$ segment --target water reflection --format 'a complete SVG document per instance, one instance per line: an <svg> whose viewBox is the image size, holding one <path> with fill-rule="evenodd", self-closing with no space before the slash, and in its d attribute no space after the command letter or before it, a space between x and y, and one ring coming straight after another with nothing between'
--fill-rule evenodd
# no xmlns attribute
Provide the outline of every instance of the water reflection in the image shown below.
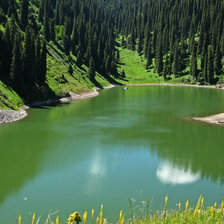
<svg viewBox="0 0 224 224"><path fill-rule="evenodd" d="M185 168L181 168L167 161L163 161L159 166L156 172L156 175L157 177L162 183L175 185L180 184L189 184L195 182L200 178L200 174L199 172L195 173L192 172L191 168L189 168L186 170Z"/></svg>
<svg viewBox="0 0 224 224"><path fill-rule="evenodd" d="M106 91L99 97L65 106L61 106L44 110L39 109L38 113L26 120L0 129L0 150L1 154L0 173L0 217L0 222L3 223L3 214L12 210L10 206L15 205L26 196L28 196L27 209L34 210L36 205L38 210L46 211L54 205L55 209L61 208L68 209L76 207L95 206L101 203L107 204L111 213L114 208L123 209L128 205L128 198L136 196L136 191L143 190L149 196L162 197L167 193L175 199L189 197L190 192L194 198L201 194L202 189L214 198L214 193L220 198L220 192L223 192L224 174L223 138L224 134L223 128L201 124L182 119L183 116L197 115L203 112L210 113L224 110L223 92L209 90L162 87L136 88L125 91L120 88ZM11 218L16 217L8 213Z"/></svg>

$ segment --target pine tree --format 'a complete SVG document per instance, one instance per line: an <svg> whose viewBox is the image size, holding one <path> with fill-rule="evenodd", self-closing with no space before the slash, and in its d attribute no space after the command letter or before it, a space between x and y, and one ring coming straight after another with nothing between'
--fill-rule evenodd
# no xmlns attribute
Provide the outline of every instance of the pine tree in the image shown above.
<svg viewBox="0 0 224 224"><path fill-rule="evenodd" d="M55 28L54 21L52 18L50 21L50 30L49 28L50 32L50 39L54 41L55 39Z"/></svg>
<svg viewBox="0 0 224 224"><path fill-rule="evenodd" d="M208 81L208 72L207 74L208 70L208 55L206 52L205 56L203 68L203 73L204 81L207 85Z"/></svg>
<svg viewBox="0 0 224 224"><path fill-rule="evenodd" d="M172 64L170 60L170 56L167 55L165 58L165 63L163 71L163 76L165 80L168 80L169 79L172 72Z"/></svg>
<svg viewBox="0 0 224 224"><path fill-rule="evenodd" d="M73 69L71 63L69 65L68 72L71 76L73 73Z"/></svg>
<svg viewBox="0 0 224 224"><path fill-rule="evenodd" d="M216 75L216 76L220 76L222 73L222 54L220 50L220 46L218 43L217 45L214 58L214 71Z"/></svg>
<svg viewBox="0 0 224 224"><path fill-rule="evenodd" d="M207 79L209 84L214 84L214 73L213 60L214 56L213 58L213 54L211 46L210 45L208 52L208 57L207 61L208 59L207 66Z"/></svg>
<svg viewBox="0 0 224 224"><path fill-rule="evenodd" d="M20 41L19 34L16 34L14 42L13 51L13 55L12 59L10 75L11 83L14 89L20 93L24 90L23 74L22 71L21 53L21 46Z"/></svg>
<svg viewBox="0 0 224 224"><path fill-rule="evenodd" d="M191 66L190 71L191 75L195 78L197 78L197 61L196 48L197 47L193 46L193 50L191 58Z"/></svg>
<svg viewBox="0 0 224 224"><path fill-rule="evenodd" d="M28 86L33 84L31 76L32 74L31 68L32 64L32 59L31 54L32 48L30 27L26 27L25 34L25 38L23 52L23 71L25 84Z"/></svg>
<svg viewBox="0 0 224 224"><path fill-rule="evenodd" d="M41 77L41 47L39 35L38 35L35 41L35 64L36 76L36 80L39 84L40 83Z"/></svg>
<svg viewBox="0 0 224 224"><path fill-rule="evenodd" d="M146 59L146 69L150 68L148 67L151 66L152 62L152 55L151 48L151 44L149 43L147 48Z"/></svg>
<svg viewBox="0 0 224 224"><path fill-rule="evenodd" d="M161 41L158 41L157 44L158 44L157 49L155 61L156 61L156 71L160 74L163 70L163 58L162 45Z"/></svg>
<svg viewBox="0 0 224 224"><path fill-rule="evenodd" d="M44 40L42 45L41 54L40 69L40 82L43 86L44 84L46 79L47 63L46 58L47 60L47 51L46 44L46 40Z"/></svg>
<svg viewBox="0 0 224 224"><path fill-rule="evenodd" d="M178 76L179 68L179 50L178 43L176 43L174 57L172 69L174 76L177 77Z"/></svg>
<svg viewBox="0 0 224 224"><path fill-rule="evenodd" d="M44 20L43 29L44 35L47 42L50 40L50 31L49 22L49 18L46 14Z"/></svg>
<svg viewBox="0 0 224 224"><path fill-rule="evenodd" d="M23 27L24 28L27 26L28 22L28 14L29 0L22 0L21 3L21 10L20 8L21 13L20 16L21 14L20 20Z"/></svg>
<svg viewBox="0 0 224 224"><path fill-rule="evenodd" d="M93 57L90 58L89 66L88 75L90 80L94 80L95 76L95 65Z"/></svg>
<svg viewBox="0 0 224 224"><path fill-rule="evenodd" d="M71 41L69 36L64 35L63 40L63 44L66 56L67 55L69 55L71 47Z"/></svg>
<svg viewBox="0 0 224 224"><path fill-rule="evenodd" d="M81 49L79 49L77 56L77 60L76 64L80 67L82 66L83 62L83 54Z"/></svg>

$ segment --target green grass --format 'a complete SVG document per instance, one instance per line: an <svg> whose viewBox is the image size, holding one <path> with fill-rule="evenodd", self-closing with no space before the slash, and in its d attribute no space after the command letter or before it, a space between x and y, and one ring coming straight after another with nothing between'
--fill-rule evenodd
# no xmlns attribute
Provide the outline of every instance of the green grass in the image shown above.
<svg viewBox="0 0 224 224"><path fill-rule="evenodd" d="M118 72L121 74L123 70L125 73L125 78L122 80L117 80L120 82L124 84L128 84L133 83L131 84L152 83L161 83L182 84L184 83L189 84L198 84L194 78L190 75L190 67L188 66L182 71L181 72L180 77L176 78L173 74L171 75L169 80L164 80L163 76L156 73L154 67L154 59L152 64L148 70L145 69L146 65L146 60L144 56L145 55L139 55L136 51L128 50L127 48L117 47L120 53L120 62L118 66ZM117 40L117 44L120 45L121 41L121 37L120 36ZM198 60L198 68L200 65L200 60Z"/></svg>
<svg viewBox="0 0 224 224"><path fill-rule="evenodd" d="M157 211L150 214L149 203L150 202L144 203L145 208L141 206L139 207L140 213L133 211L132 206L130 206L129 214L124 214L122 210L120 212L117 216L117 222L114 223L123 224L127 223L130 224L214 224L224 224L224 198L219 206L216 202L213 206L205 208L204 205L204 197L200 196L197 204L194 209L189 207L189 201L188 199L184 205L178 204L178 208L176 210L168 211L167 207L168 201L167 195L165 199L164 209L161 211ZM64 223L70 224L79 223L81 218L83 223L84 224L88 223L97 224L106 224L110 223L103 215L103 205L101 205L101 209L99 214L94 214L94 208L88 216L87 209L82 216L77 211L71 214L68 218L68 220L64 220L63 224ZM54 223L54 219L56 224L62 223L58 214L53 215L55 216L48 216L47 220L40 220L40 223ZM30 220L32 220L32 224L38 219L34 213ZM18 220L18 224L22 224L22 217L20 213Z"/></svg>
<svg viewBox="0 0 224 224"><path fill-rule="evenodd" d="M75 62L77 58L70 52L70 58L63 53L62 46L56 45L51 41L48 46L48 51L49 53L47 59L47 77L46 75L48 85L54 93L58 96L65 96L68 92L73 91L71 92L79 93L89 91L95 86L89 79L87 74L89 69L84 64L80 67L76 66ZM100 74L96 73L96 79L99 84L104 86L111 84L104 78ZM68 69L70 62L73 69L73 74L69 74Z"/></svg>
<svg viewBox="0 0 224 224"><path fill-rule="evenodd" d="M21 98L17 93L0 81L0 108L3 109L10 109L19 110L19 107L23 105L24 104L22 99Z"/></svg>
<svg viewBox="0 0 224 224"><path fill-rule="evenodd" d="M118 72L121 73L124 69L125 75L125 80L124 80L120 82L124 84L133 83L164 83L165 81L163 77L158 75L159 74L155 73L153 68L151 68L147 70L145 69L146 61L144 57L145 56L139 56L137 52L135 51L127 50L129 49L119 47L120 55L120 63L118 66Z"/></svg>
<svg viewBox="0 0 224 224"><path fill-rule="evenodd" d="M87 74L89 69L84 64L80 67L76 66L75 62L77 58L71 53L69 57L63 53L63 49L61 45L57 44L57 45L53 42L49 42L47 47L48 51L47 60L47 66L46 83L50 90L50 91L46 88L38 87L42 93L46 92L41 99L47 99L53 97L58 97L58 98L66 96L70 93L68 92L81 93L91 91L95 85L94 83L90 81ZM21 97L14 91L10 88L6 86L3 82L0 82L0 109L13 109L18 110L24 103ZM95 79L100 86L107 86L111 84L100 74L96 73ZM69 64L71 63L73 70L73 74L68 73ZM32 99L39 100L35 94L28 100L32 102ZM37 90L37 95L39 94Z"/></svg>

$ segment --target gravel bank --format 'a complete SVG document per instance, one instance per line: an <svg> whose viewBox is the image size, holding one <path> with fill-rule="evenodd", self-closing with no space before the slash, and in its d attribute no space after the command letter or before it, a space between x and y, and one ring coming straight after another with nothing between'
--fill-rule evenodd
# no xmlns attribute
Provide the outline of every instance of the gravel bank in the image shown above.
<svg viewBox="0 0 224 224"><path fill-rule="evenodd" d="M33 103L27 106L25 105L21 107L20 111L10 110L6 110L0 109L0 125L3 124L14 122L22 119L26 117L28 114L26 110L32 107L35 107L47 105L61 103L68 103L72 101L80 100L94 97L99 95L98 91L94 90L94 91L87 92L80 94L76 94L72 92L69 93L70 96L68 97L63 98L59 99L51 99L44 101L33 102Z"/></svg>
<svg viewBox="0 0 224 224"><path fill-rule="evenodd" d="M20 111L8 110L4 110L0 109L0 124L4 124L14 122L22 119L26 117L27 116L27 112L25 110L21 109Z"/></svg>
<svg viewBox="0 0 224 224"><path fill-rule="evenodd" d="M201 117L196 117L192 119L198 121L199 121L211 124L222 125L224 125L224 113L219 113L221 114L211 115L213 116Z"/></svg>

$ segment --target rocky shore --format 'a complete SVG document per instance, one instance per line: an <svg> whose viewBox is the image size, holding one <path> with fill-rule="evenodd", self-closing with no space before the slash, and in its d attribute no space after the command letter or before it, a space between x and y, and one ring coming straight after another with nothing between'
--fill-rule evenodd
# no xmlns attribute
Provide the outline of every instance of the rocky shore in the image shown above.
<svg viewBox="0 0 224 224"><path fill-rule="evenodd" d="M219 113L221 114L211 115L213 116L201 117L194 117L193 120L199 121L211 124L222 125L224 125L224 113Z"/></svg>
<svg viewBox="0 0 224 224"><path fill-rule="evenodd" d="M69 93L70 96L59 99L51 99L44 101L33 102L33 103L27 106L25 105L21 107L19 111L11 110L6 110L0 109L0 125L2 124L11 123L22 119L26 117L28 114L26 110L33 107L37 107L41 106L54 104L61 103L68 103L72 101L80 100L94 97L99 95L98 90L97 92L94 88L94 91L91 91L80 94L76 94L72 92Z"/></svg>
<svg viewBox="0 0 224 224"><path fill-rule="evenodd" d="M21 109L20 111L8 110L4 110L0 109L0 124L4 124L14 122L22 119L26 117L27 116L27 112L25 110Z"/></svg>

